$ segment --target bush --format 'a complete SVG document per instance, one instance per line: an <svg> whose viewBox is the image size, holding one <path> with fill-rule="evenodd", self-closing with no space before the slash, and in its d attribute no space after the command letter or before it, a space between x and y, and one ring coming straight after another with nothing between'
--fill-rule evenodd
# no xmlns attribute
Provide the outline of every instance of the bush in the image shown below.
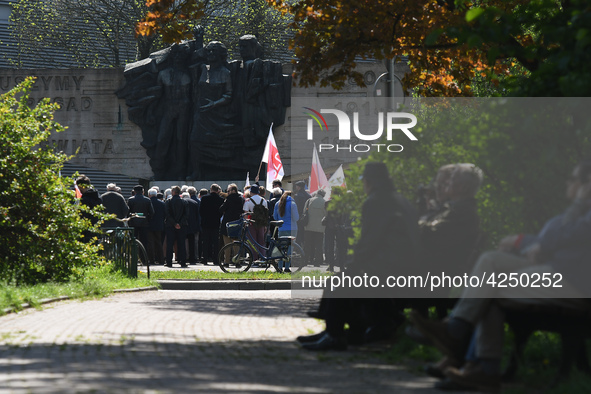
<svg viewBox="0 0 591 394"><path fill-rule="evenodd" d="M83 231L93 229L89 221L81 218L80 212L87 209L74 203L73 178L60 177L60 170L68 157L61 153L56 153L45 143L52 130L60 132L65 129L53 120L53 112L58 108L56 104L50 104L48 99L43 100L34 108L29 108L27 102L34 79L30 78L0 97L0 234L2 241L0 245L0 280L12 284L32 284L49 281L66 281L86 266L102 263L97 243L81 243Z"/></svg>

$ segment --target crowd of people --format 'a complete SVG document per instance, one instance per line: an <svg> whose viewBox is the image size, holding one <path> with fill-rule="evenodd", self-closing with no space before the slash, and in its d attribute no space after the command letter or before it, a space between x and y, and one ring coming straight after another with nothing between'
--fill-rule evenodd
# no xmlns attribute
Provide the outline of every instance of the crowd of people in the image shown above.
<svg viewBox="0 0 591 394"><path fill-rule="evenodd" d="M368 197L362 207L361 235L354 248L353 259L346 272L357 275L367 274L380 276L405 273L445 272L451 275L468 273L479 278L492 274L537 275L541 278L560 278L560 286L539 285L497 286L491 285L464 287L450 315L443 319L430 319L421 306L433 305L433 299L412 299L412 289L367 292L325 291L318 310L310 311L309 315L326 320L326 329L320 333L298 337L297 341L306 350L342 350L351 345L389 338L404 321L403 308L414 307L409 316L411 322L406 331L412 338L438 348L446 357L425 369L428 373L441 379L435 386L441 389L494 391L500 389L505 308L522 308L532 305L541 306L548 305L578 311L589 310L587 283L591 248L591 160L578 164L567 181L566 194L571 204L565 212L549 220L538 235L517 234L502 238L497 250L479 254L482 238L475 196L482 182L482 170L471 164L454 164L441 167L435 177L431 187L424 189L417 208L396 192L384 163L367 163L362 177ZM454 289L448 289L432 295L437 298L452 298Z"/></svg>
<svg viewBox="0 0 591 394"><path fill-rule="evenodd" d="M283 189L281 180L273 180L269 199L265 198L266 190L257 183L245 186L241 191L236 184L229 184L224 192L218 184L212 184L209 190L185 185L172 187L163 191L156 186L149 189L146 197L143 185L138 185L133 188L131 197L126 199L115 183L108 184L106 192L100 196L87 176L81 174L75 182L82 195L80 202L92 208L99 205L104 206L104 213L116 215L102 224L103 228L122 227L121 219L130 217L129 226L134 228L135 235L146 248L150 265L164 264L172 269L174 261L183 268L190 264L217 265L219 249L234 240L228 236L226 224L241 218L243 214L249 214L255 222L248 228L254 240L264 246L266 242L266 234L274 231L272 221L282 220L283 224L277 230L279 236L295 236L299 244L303 246L309 263L318 267L325 264L324 255L329 263L329 271L339 266L340 258L335 259L334 255L345 256L348 248L347 237L339 230L347 218L327 214L327 204L324 200L325 192L320 190L312 196L306 191L304 182L296 182L295 193ZM289 264L279 261L279 269L287 273L291 272ZM97 219L89 213L84 214L95 223ZM331 241L324 242L325 231ZM325 243L330 250L323 249ZM344 227L351 228L349 223Z"/></svg>

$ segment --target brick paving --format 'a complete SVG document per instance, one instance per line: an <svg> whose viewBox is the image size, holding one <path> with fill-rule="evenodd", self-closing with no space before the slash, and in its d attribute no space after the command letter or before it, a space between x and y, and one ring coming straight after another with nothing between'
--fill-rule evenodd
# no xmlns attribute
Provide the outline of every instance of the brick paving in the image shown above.
<svg viewBox="0 0 591 394"><path fill-rule="evenodd" d="M304 312L315 307L316 301L290 298L290 291L154 291L118 294L101 300L67 301L49 305L42 310L30 310L0 317L0 393L308 393L431 393L434 380L426 377L415 375L376 356L375 350L352 348L345 352L309 352L301 349L294 340L295 336L320 331L323 325L317 320L306 318Z"/></svg>

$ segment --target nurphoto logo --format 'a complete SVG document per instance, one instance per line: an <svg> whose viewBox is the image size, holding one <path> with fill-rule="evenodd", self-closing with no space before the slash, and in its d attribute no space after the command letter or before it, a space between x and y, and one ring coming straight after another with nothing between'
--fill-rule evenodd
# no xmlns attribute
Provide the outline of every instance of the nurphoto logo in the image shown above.
<svg viewBox="0 0 591 394"><path fill-rule="evenodd" d="M404 112L381 112L377 113L378 126L375 132L361 131L359 126L360 120L359 112L352 112L348 113L337 109L321 109L318 111L308 107L303 107L311 118L307 120L307 140L313 140L315 124L320 131L324 133L329 132L328 122L322 114L328 114L336 116L338 124L338 140L346 144L331 144L325 143L319 144L319 151L336 150L336 152L342 151L363 153L368 152L373 149L378 150L383 149L393 153L402 152L403 146L399 144L373 143L372 144L364 143L347 145L346 142L351 141L353 134L356 139L363 141L376 141L382 138L385 129L387 141L392 141L397 131L402 132L410 141L417 141L416 136L409 130L417 124L417 118L412 114Z"/></svg>

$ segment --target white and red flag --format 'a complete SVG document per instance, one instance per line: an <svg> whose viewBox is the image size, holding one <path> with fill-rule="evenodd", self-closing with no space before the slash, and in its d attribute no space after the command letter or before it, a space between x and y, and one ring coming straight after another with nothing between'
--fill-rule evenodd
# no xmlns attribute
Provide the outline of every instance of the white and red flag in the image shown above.
<svg viewBox="0 0 591 394"><path fill-rule="evenodd" d="M271 126L263 155L262 162L267 163L266 190L270 191L272 187L272 181L276 179L282 180L284 173L283 165L281 161L276 142L275 141Z"/></svg>
<svg viewBox="0 0 591 394"><path fill-rule="evenodd" d="M250 183L249 176L249 172L247 172L246 180L245 183L245 187L247 186L251 186Z"/></svg>
<svg viewBox="0 0 591 394"><path fill-rule="evenodd" d="M77 184L75 182L74 186L75 192L75 197L76 199L80 199L82 196L82 194Z"/></svg>
<svg viewBox="0 0 591 394"><path fill-rule="evenodd" d="M311 173L309 187L309 192L312 193L320 189L326 189L329 185L328 180L324 171L320 163L317 150L314 143L314 148L313 155Z"/></svg>

